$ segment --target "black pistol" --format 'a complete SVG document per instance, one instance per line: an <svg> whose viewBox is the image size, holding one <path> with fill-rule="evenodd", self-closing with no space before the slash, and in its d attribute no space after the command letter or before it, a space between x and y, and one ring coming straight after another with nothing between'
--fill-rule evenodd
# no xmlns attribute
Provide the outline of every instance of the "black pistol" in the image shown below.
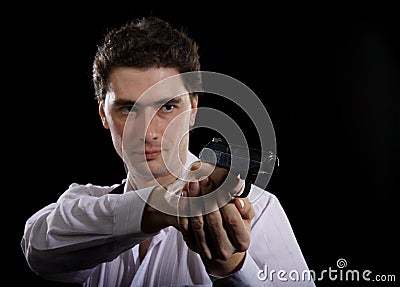
<svg viewBox="0 0 400 287"><path fill-rule="evenodd" d="M258 150L237 145L229 144L221 138L213 138L200 152L199 157L200 161L215 165L215 166L226 169L232 172L239 174L240 178L245 180L245 187L242 193L236 196L239 197L246 197L250 193L251 185L254 184L258 175L271 175L276 164L278 164L276 155L272 151L264 152Z"/></svg>

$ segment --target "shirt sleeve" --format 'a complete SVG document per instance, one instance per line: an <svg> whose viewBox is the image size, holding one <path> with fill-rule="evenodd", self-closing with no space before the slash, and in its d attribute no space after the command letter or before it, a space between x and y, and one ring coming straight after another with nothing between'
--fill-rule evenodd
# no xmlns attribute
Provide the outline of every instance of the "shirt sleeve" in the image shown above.
<svg viewBox="0 0 400 287"><path fill-rule="evenodd" d="M253 186L250 194L250 198L256 213L256 217L252 220L250 246L246 254L245 260L241 269L231 275L223 277L209 276L215 286L292 286L315 287L315 284L302 253L288 219L280 203L276 197L266 191Z"/></svg>
<svg viewBox="0 0 400 287"><path fill-rule="evenodd" d="M38 211L27 220L21 242L22 250L31 269L39 275L45 278L58 281L82 283L91 273L93 268L103 262L111 261L122 252L141 242L152 234L146 234L141 231L142 214L147 200L154 187L117 194L109 194L112 188L89 185L72 184L68 190L55 202Z"/></svg>

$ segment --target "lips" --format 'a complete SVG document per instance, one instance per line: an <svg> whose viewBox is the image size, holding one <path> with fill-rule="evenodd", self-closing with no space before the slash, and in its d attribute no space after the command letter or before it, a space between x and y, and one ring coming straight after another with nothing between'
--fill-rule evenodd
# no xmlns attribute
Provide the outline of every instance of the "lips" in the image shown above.
<svg viewBox="0 0 400 287"><path fill-rule="evenodd" d="M127 148L126 153L128 157L136 158L134 159L136 160L143 160L144 157L147 160L153 159L158 157L161 155L162 151L163 150L159 147L151 146L146 147L143 151L143 147L135 147L131 146L129 150Z"/></svg>
<svg viewBox="0 0 400 287"><path fill-rule="evenodd" d="M161 154L161 150L146 150L145 152L145 156L146 160L150 160L156 158Z"/></svg>

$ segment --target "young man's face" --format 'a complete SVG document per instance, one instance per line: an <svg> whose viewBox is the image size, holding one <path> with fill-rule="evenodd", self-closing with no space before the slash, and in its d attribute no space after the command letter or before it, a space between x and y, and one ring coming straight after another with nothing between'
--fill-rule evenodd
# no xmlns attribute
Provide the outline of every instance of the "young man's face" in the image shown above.
<svg viewBox="0 0 400 287"><path fill-rule="evenodd" d="M107 94L104 103L99 101L99 111L104 127L110 130L115 149L127 164L130 173L135 177L149 180L153 177L161 184L167 183L179 174L182 165L186 160L188 148L188 132L195 120L197 104L197 97L191 100L179 77L168 78L178 75L178 70L171 68L162 68L138 69L126 67L121 67L113 70L110 76L110 90ZM160 83L149 90L155 84L167 78L169 79Z"/></svg>

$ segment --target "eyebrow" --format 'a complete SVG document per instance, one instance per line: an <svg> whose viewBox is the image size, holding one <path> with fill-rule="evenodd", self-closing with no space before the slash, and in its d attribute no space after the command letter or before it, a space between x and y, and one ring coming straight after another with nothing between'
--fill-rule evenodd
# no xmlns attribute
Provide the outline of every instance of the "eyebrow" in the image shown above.
<svg viewBox="0 0 400 287"><path fill-rule="evenodd" d="M136 102L131 100L121 99L115 99L117 100L113 100L112 105L126 106L130 105L128 106L133 105L131 106L135 105Z"/></svg>
<svg viewBox="0 0 400 287"><path fill-rule="evenodd" d="M156 100L155 105L158 106L169 104L178 104L182 102L182 96L178 96L178 97L173 98L167 101L165 99L163 100L157 101Z"/></svg>
<svg viewBox="0 0 400 287"><path fill-rule="evenodd" d="M168 101L165 99L164 99L154 102L154 106L159 106L169 104L178 104L182 102L183 101L182 98L184 96L178 96ZM136 101L129 100L125 99L117 99L112 102L113 105L124 106L132 106L136 104Z"/></svg>

